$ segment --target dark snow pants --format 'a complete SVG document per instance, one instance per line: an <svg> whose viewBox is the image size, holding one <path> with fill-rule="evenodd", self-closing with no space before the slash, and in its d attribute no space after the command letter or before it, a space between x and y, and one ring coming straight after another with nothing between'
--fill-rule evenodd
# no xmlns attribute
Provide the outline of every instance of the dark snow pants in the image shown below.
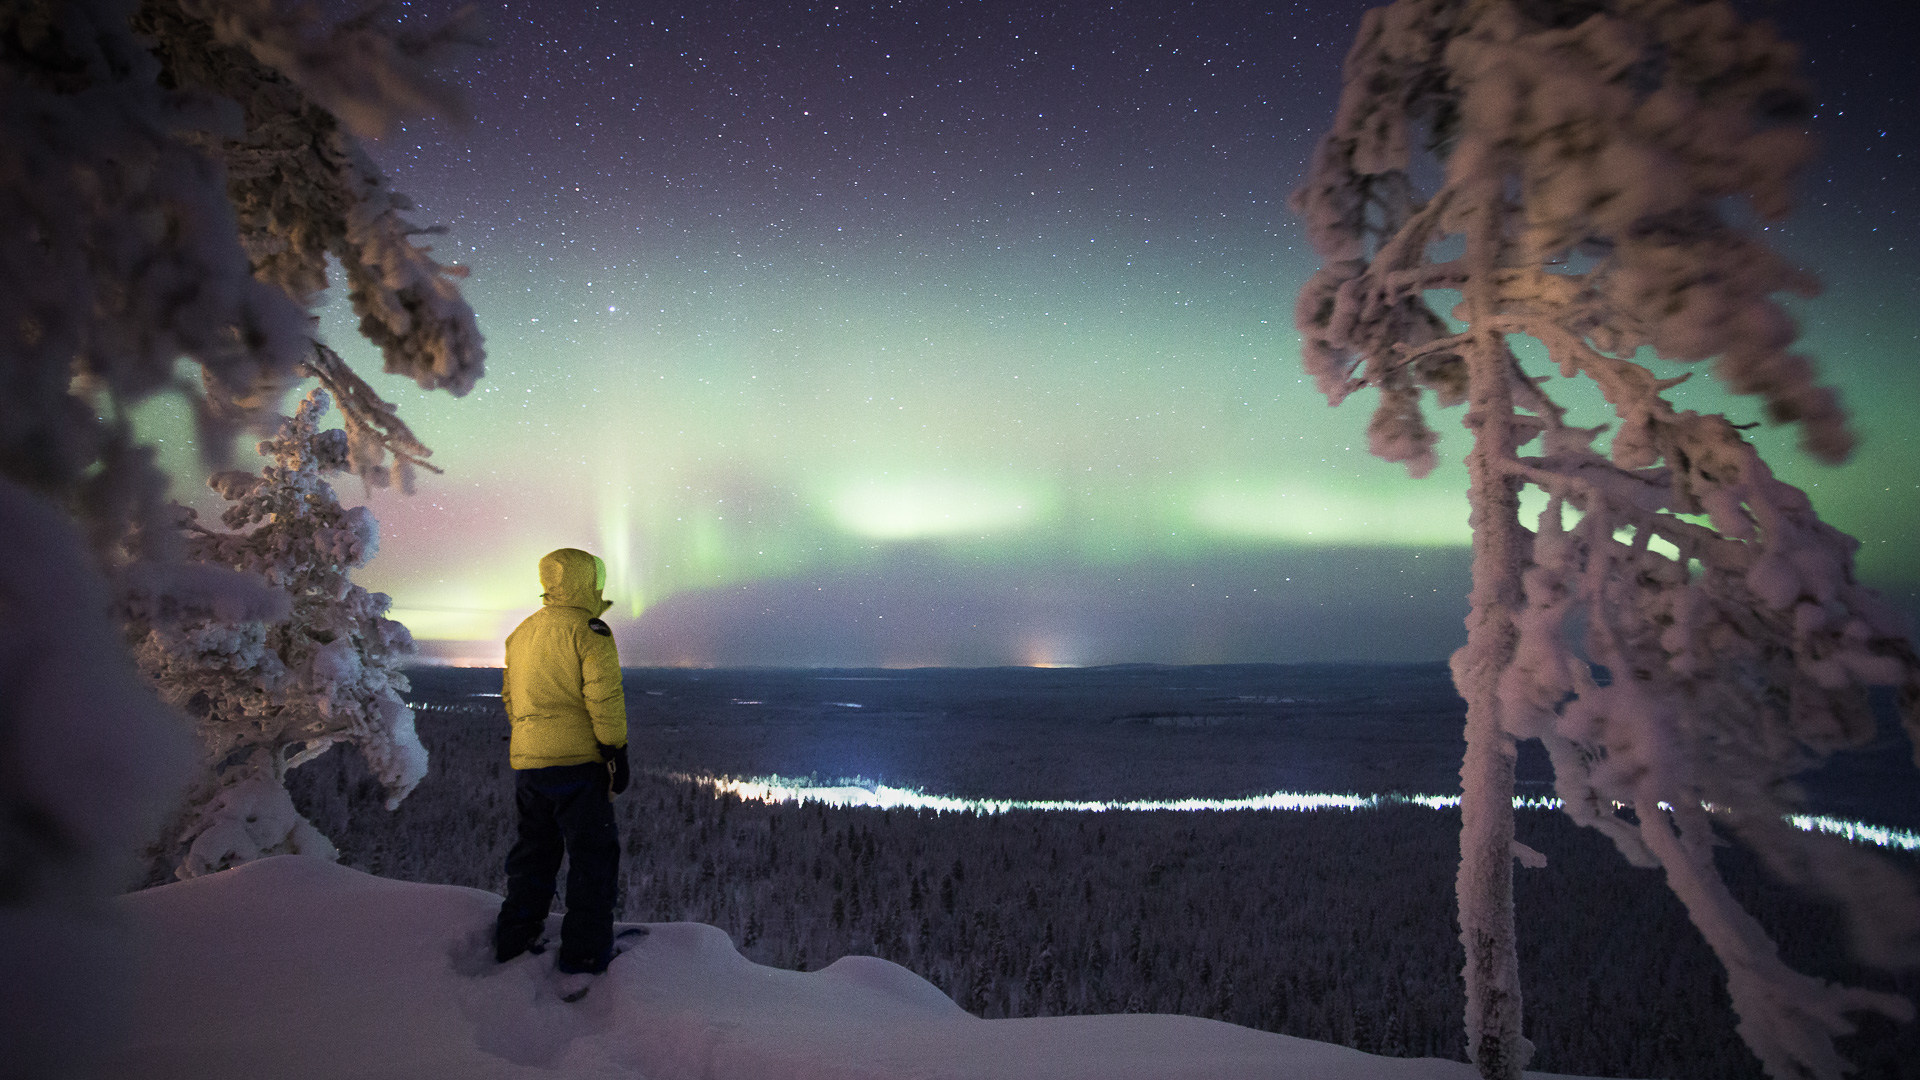
<svg viewBox="0 0 1920 1080"><path fill-rule="evenodd" d="M611 958L613 908L616 899L619 846L606 765L598 762L516 771L517 837L506 859L507 891L495 929L496 953L501 956L517 955L538 939L555 894L556 880L564 852L569 862L558 966L564 972L600 972Z"/></svg>

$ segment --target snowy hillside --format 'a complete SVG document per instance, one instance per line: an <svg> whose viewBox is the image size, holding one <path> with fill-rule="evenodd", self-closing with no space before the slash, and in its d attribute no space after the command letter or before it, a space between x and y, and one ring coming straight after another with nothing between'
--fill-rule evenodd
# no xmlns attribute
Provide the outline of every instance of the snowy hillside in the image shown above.
<svg viewBox="0 0 1920 1080"><path fill-rule="evenodd" d="M492 963L486 934L499 899L481 890L390 881L309 857L284 856L207 877L124 896L118 901L143 949L131 1028L105 1074L151 1078L480 1078L540 1076L726 1080L944 1078L1195 1078L1313 1078L1323 1080L1472 1080L1469 1065L1434 1059L1397 1059L1197 1018L1153 1014L986 1021L969 1015L929 984L899 966L872 957L849 957L811 974L751 964L717 928L688 923L656 924L577 1005L560 1002L553 992L550 960L528 956L503 966Z"/></svg>

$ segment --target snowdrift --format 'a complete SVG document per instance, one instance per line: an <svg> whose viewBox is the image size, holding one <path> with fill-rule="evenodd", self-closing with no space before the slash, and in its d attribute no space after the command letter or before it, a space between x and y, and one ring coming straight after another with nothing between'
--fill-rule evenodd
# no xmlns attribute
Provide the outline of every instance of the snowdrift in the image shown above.
<svg viewBox="0 0 1920 1080"><path fill-rule="evenodd" d="M245 1078L460 1078L531 1077L750 1080L964 1080L970 1078L1069 1080L1320 1078L1327 1080L1474 1080L1469 1065L1434 1059L1396 1059L1197 1018L1161 1014L983 1021L966 1013L926 981L889 961L853 955L809 974L768 968L744 959L721 930L693 923L654 924L578 1004L562 1003L553 990L552 953L494 964L488 935L499 898L475 889L388 881L312 857L282 856L118 899L132 935L144 943L132 989L135 1005L104 1072L153 1080Z"/></svg>

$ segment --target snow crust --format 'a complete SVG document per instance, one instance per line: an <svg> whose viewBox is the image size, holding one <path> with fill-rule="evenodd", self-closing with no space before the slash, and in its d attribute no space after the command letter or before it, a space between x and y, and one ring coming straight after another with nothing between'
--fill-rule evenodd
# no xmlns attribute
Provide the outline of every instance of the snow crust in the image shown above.
<svg viewBox="0 0 1920 1080"><path fill-rule="evenodd" d="M790 972L751 963L714 927L689 923L654 924L577 1005L557 1000L550 953L495 965L487 936L500 899L477 889L387 881L313 857L281 856L120 898L117 903L129 936L143 943L123 1040L106 1055L100 1075L170 1078L500 1078L533 1077L746 1080L962 1080L993 1077L997 1080L1243 1080L1469 1080L1477 1074L1468 1064L1434 1059L1397 1059L1193 1017L1148 1014L995 1020L971 1017L929 983L898 965L870 956L845 957L817 972Z"/></svg>

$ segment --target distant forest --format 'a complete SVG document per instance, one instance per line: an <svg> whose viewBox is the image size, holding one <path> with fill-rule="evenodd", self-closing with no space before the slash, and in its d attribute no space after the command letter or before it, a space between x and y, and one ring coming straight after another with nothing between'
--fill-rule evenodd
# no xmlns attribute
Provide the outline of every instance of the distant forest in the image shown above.
<svg viewBox="0 0 1920 1080"><path fill-rule="evenodd" d="M621 917L629 921L697 920L726 930L746 957L775 967L815 970L846 954L876 954L916 972L983 1018L1155 1011L1196 1015L1390 1055L1463 1059L1461 953L1452 914L1459 816L1404 805L1369 811L1015 813L984 815L757 804L643 771L618 803L624 847ZM1532 1069L1611 1077L1760 1078L1760 1067L1737 1038L1717 964L1655 872L1629 868L1606 841L1552 811L1527 814L1525 839L1550 861L1516 876L1528 1033L1538 1046ZM463 696L415 695L418 728L433 758L429 778L392 814L357 756L332 752L289 775L295 804L342 849L342 862L387 877L503 891L503 861L515 826L500 706ZM1843 961L1843 934L1822 906L1772 885L1740 851L1722 852L1739 896L1775 935L1789 961L1817 973L1920 997L1920 973L1864 974ZM1894 1026L1871 1016L1843 1047L1868 1080L1920 1078L1920 1025Z"/></svg>

